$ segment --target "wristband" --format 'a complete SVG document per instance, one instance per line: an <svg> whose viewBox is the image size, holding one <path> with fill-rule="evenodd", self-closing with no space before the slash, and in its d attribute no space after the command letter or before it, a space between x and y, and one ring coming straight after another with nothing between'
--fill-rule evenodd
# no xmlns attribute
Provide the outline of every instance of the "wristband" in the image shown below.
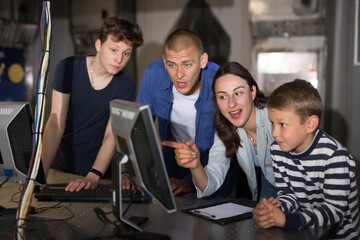
<svg viewBox="0 0 360 240"><path fill-rule="evenodd" d="M91 168L90 171L91 172L97 175L101 178L102 178L103 174L99 171L93 168Z"/></svg>

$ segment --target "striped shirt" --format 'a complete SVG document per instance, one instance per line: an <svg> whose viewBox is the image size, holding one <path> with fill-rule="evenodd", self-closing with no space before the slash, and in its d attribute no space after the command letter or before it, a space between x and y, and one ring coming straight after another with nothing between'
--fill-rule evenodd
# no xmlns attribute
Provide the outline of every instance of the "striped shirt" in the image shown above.
<svg viewBox="0 0 360 240"><path fill-rule="evenodd" d="M312 143L304 152L297 154L282 151L276 142L272 143L271 150L275 179L278 190L278 198L286 218L285 228L292 228L301 229L307 227L314 227L330 225L340 222L340 227L333 239L359 239L359 224L358 205L357 188L355 174L355 162L345 147L321 130L319 130L314 138Z"/></svg>

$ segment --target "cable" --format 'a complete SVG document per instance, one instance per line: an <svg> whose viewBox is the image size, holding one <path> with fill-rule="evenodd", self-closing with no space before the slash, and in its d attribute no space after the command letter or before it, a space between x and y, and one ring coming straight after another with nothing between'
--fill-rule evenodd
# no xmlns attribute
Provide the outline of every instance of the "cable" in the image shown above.
<svg viewBox="0 0 360 240"><path fill-rule="evenodd" d="M4 181L4 183L3 181L0 185L1 188L2 186L3 185L10 179L10 178L11 177L7 177Z"/></svg>
<svg viewBox="0 0 360 240"><path fill-rule="evenodd" d="M105 224L110 224L114 226L114 229L118 229L120 227L121 223L118 219L114 221L112 221L105 215L112 214L113 214L113 211L108 212L104 212L101 208L97 207L96 207L93 209L97 216L99 220ZM96 238L90 238L93 239L105 239L110 238L112 239L117 236L113 235L112 235L105 238L101 237L101 238L94 237Z"/></svg>
<svg viewBox="0 0 360 240"><path fill-rule="evenodd" d="M48 72L50 53L51 27L50 5L50 1L43 1L42 6L42 12L40 24L40 30L43 47L40 62L39 68L36 105L35 107L33 137L33 151L29 165L29 169L20 199L19 206L16 216L16 229L14 233L14 239L25 239L24 229L26 217L27 217L31 204L34 187L34 179L36 179L41 160L42 142L41 135L43 127L46 97L45 90L46 92L46 80Z"/></svg>
<svg viewBox="0 0 360 240"><path fill-rule="evenodd" d="M46 222L55 221L66 221L71 219L75 217L75 216L74 212L68 207L59 205L63 203L64 202L59 202L55 204L55 205L47 207L34 208L34 210L33 214L36 214L40 216L40 215L49 211L60 209L66 209L71 215L68 217L60 219L51 219L47 218L41 219L35 219L27 220L27 222L34 221L42 221Z"/></svg>
<svg viewBox="0 0 360 240"><path fill-rule="evenodd" d="M114 214L114 212L112 211L106 213L101 209L97 207L96 207L93 209L97 216L100 221L106 224L110 224L114 225L115 229L119 229L116 231L121 231L119 230L121 223L122 222L118 219L115 221L111 221L106 215L110 214ZM136 194L136 192L138 189L136 182L134 180L133 176L131 175L127 172L123 172L120 174L125 176L129 179L131 183L134 188L134 190L131 197L126 209L121 213L120 214L124 217L127 212L132 204L135 198ZM119 191L121 191L121 186L119 186ZM127 228L127 225L124 226ZM120 203L118 204L123 204L121 203Z"/></svg>
<svg viewBox="0 0 360 240"><path fill-rule="evenodd" d="M121 175L125 175L130 181L133 186L135 191L134 190L131 198L127 206L127 208L123 211L122 216L126 216L125 215L129 209L133 202L135 198L136 190L138 190L138 188L134 180L133 176L129 174L130 173L123 171L125 172L121 172ZM121 188L123 186L118 186ZM122 189L118 190L120 191Z"/></svg>
<svg viewBox="0 0 360 240"><path fill-rule="evenodd" d="M112 214L114 212L110 212L106 213L101 209L102 208L96 207L93 209L100 221L105 222L103 223L114 224L119 221L112 221L108 218L107 217L106 215L108 214Z"/></svg>

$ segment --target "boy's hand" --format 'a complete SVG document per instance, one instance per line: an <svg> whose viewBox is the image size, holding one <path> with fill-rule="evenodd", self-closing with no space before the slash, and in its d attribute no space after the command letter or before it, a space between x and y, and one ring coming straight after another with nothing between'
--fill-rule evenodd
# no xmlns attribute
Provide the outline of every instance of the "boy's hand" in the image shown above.
<svg viewBox="0 0 360 240"><path fill-rule="evenodd" d="M267 206L269 206L273 207L274 206L270 203L264 198L259 201L259 202L253 210L252 212L253 214L253 218L257 223L259 226L260 227L266 229L275 226L275 222L274 215L272 212L270 207Z"/></svg>
<svg viewBox="0 0 360 240"><path fill-rule="evenodd" d="M277 198L274 198L272 197L270 198L266 201L269 201L267 202L274 206L280 208L281 207L281 203L279 202Z"/></svg>
<svg viewBox="0 0 360 240"><path fill-rule="evenodd" d="M274 221L275 225L275 226L280 227L284 227L286 220L285 215L281 209L280 210L280 205L279 208L276 204L272 204L271 202L275 203L273 202L275 201L265 201L264 203L267 208L269 208L273 216ZM278 204L280 204L279 202Z"/></svg>
<svg viewBox="0 0 360 240"><path fill-rule="evenodd" d="M95 189L99 183L100 179L101 178L97 175L90 172L85 178L79 179L72 181L66 186L65 191L71 191L69 192L75 191L79 191L82 189Z"/></svg>

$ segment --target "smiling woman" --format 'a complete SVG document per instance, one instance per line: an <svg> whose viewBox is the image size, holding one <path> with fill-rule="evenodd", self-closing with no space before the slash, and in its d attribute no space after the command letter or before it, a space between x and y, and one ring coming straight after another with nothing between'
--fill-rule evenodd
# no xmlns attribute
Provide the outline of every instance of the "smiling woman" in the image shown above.
<svg viewBox="0 0 360 240"><path fill-rule="evenodd" d="M254 115L254 107L253 100L256 94L256 88L253 84L251 91L245 80L233 74L230 74L219 77L216 81L214 89L219 90L215 92L215 96L216 102L222 115L233 125L237 127L244 127L248 122L250 116Z"/></svg>
<svg viewBox="0 0 360 240"><path fill-rule="evenodd" d="M240 64L233 62L229 62L220 67L216 73L213 80L212 89L214 93L213 99L216 112L214 122L216 133L214 141L209 153L209 160L208 165L204 168L198 163L199 159L193 159L189 160L192 151L198 152L197 146L192 142L187 142L186 145L182 144L176 144L172 142L163 143L168 146L176 147L181 166L190 168L195 183L198 188L197 196L202 197L210 195L221 186L230 167L230 159L234 154L237 157L238 163L246 174L253 200L257 200L260 198L276 197L276 191L270 151L270 146L274 140L271 135L271 125L268 119L268 115L266 107L266 98L263 93L259 90L257 84L249 72Z"/></svg>
<svg viewBox="0 0 360 240"><path fill-rule="evenodd" d="M228 160L232 155L237 154L238 163L246 174L247 178L254 200L265 197L276 197L276 192L271 158L269 152L269 148L273 140L271 133L271 126L268 120L266 106L266 97L259 89L257 84L247 69L235 62L229 62L220 67L214 77L212 88L214 92L214 103L216 111L214 123L218 140L213 146L210 152L210 156L214 151L214 163L219 161L220 156L216 154L216 149L225 148L225 156ZM215 163L213 168L208 164L209 172L219 167ZM215 178L208 181L216 181Z"/></svg>

